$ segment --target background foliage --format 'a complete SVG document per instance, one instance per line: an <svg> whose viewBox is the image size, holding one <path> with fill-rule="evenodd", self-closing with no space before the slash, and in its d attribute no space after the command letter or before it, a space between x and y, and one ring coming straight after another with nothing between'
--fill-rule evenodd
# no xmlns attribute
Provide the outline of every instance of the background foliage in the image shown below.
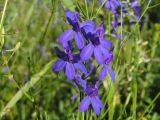
<svg viewBox="0 0 160 120"><path fill-rule="evenodd" d="M119 41L114 38L106 37L112 41L115 47L113 68L116 72L116 81L112 82L108 76L103 82L104 87L100 88L100 95L105 106L98 118L91 110L87 112L84 119L84 113L79 113L78 109L79 99L73 101L69 98L79 91L65 78L63 73L55 74L51 71L51 66L56 57L53 47L57 45L57 39L61 32L69 27L69 26L65 24L65 16L63 10L68 9L75 10L79 5L85 12L85 6L84 1L77 2L73 0L0 0L0 15L4 17L3 23L0 24L0 85L0 112L6 114L0 119L5 120L26 120L31 119L35 120L39 119L50 120L95 119L124 120L134 120L138 119L151 120L160 120L160 48L160 13L159 0L152 0L150 6L144 15L145 21L143 25L139 26L133 26L128 28L127 34L122 41ZM141 11L143 12L146 8L148 1L146 0L141 0ZM18 91L22 92L16 96L17 101L11 101L11 107L6 107L7 103L13 98ZM100 6L96 3L93 10L94 15ZM106 19L105 13L101 8L99 15L104 17ZM94 21L101 21L100 17L95 17ZM5 12L4 11L6 1L8 1ZM92 11L92 3L88 10ZM125 27L123 31L127 31ZM23 88L28 82L27 86Z"/></svg>

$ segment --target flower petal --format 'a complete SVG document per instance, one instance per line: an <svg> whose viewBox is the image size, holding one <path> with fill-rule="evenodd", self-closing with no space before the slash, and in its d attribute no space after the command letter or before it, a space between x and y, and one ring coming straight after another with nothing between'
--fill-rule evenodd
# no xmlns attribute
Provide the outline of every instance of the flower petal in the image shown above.
<svg viewBox="0 0 160 120"><path fill-rule="evenodd" d="M88 108L90 103L90 99L92 99L88 96L86 96L81 102L79 106L79 111L82 112L86 111Z"/></svg>
<svg viewBox="0 0 160 120"><path fill-rule="evenodd" d="M92 27L93 29L95 25L94 21L90 20L87 20L85 21L81 24L81 27L88 26Z"/></svg>
<svg viewBox="0 0 160 120"><path fill-rule="evenodd" d="M91 98L91 103L93 108L97 115L101 114L100 113L100 109L99 104L95 98Z"/></svg>
<svg viewBox="0 0 160 120"><path fill-rule="evenodd" d="M106 65L103 65L103 66L100 71L99 74L99 80L103 80L105 77L107 73L107 70Z"/></svg>
<svg viewBox="0 0 160 120"><path fill-rule="evenodd" d="M111 47L112 43L108 40L104 38L100 40L101 45L105 48L107 49Z"/></svg>
<svg viewBox="0 0 160 120"><path fill-rule="evenodd" d="M97 38L101 38L100 39L104 37L105 31L103 25L99 25L95 30L95 32L94 30L95 34L99 37Z"/></svg>
<svg viewBox="0 0 160 120"><path fill-rule="evenodd" d="M105 6L106 9L110 9L111 7L110 1L106 1Z"/></svg>
<svg viewBox="0 0 160 120"><path fill-rule="evenodd" d="M82 73L87 74L87 71L83 64L79 63L74 63L74 66L82 72Z"/></svg>
<svg viewBox="0 0 160 120"><path fill-rule="evenodd" d="M80 54L73 54L73 63L75 63L79 61L80 61Z"/></svg>
<svg viewBox="0 0 160 120"><path fill-rule="evenodd" d="M109 66L107 66L107 70L109 74L113 81L114 79L115 81L115 74L111 67Z"/></svg>
<svg viewBox="0 0 160 120"><path fill-rule="evenodd" d="M75 41L78 48L81 49L84 47L84 43L83 38L80 32L74 32L75 37Z"/></svg>
<svg viewBox="0 0 160 120"><path fill-rule="evenodd" d="M66 30L60 35L58 40L60 44L64 47L66 47L68 44L67 43L71 38L73 34L73 30L71 29L67 30Z"/></svg>
<svg viewBox="0 0 160 120"><path fill-rule="evenodd" d="M79 88L83 88L83 90L85 90L87 86L87 82L81 78L81 77L78 73L75 77L75 81Z"/></svg>
<svg viewBox="0 0 160 120"><path fill-rule="evenodd" d="M78 94L74 94L76 95L71 96L71 100L74 100L78 98Z"/></svg>
<svg viewBox="0 0 160 120"><path fill-rule="evenodd" d="M94 22L90 20L88 20L84 21L80 26L82 30L83 29L87 35L90 31L91 34L94 30L95 24Z"/></svg>
<svg viewBox="0 0 160 120"><path fill-rule="evenodd" d="M133 7L135 14L136 18L139 19L140 15L140 7L139 6L135 6Z"/></svg>
<svg viewBox="0 0 160 120"><path fill-rule="evenodd" d="M58 57L59 58L65 61L69 60L68 59L66 53L62 51L57 47L54 47L56 54Z"/></svg>
<svg viewBox="0 0 160 120"><path fill-rule="evenodd" d="M54 72L57 72L62 70L66 64L66 62L60 59L58 60L53 64L52 69Z"/></svg>
<svg viewBox="0 0 160 120"><path fill-rule="evenodd" d="M94 48L95 47L91 44L93 43L89 43L86 47L83 48L80 54L81 60L84 61L90 58L93 52Z"/></svg>
<svg viewBox="0 0 160 120"><path fill-rule="evenodd" d="M95 98L100 108L103 108L103 105L99 97L100 96L96 96Z"/></svg>
<svg viewBox="0 0 160 120"><path fill-rule="evenodd" d="M81 26L81 32L82 32L84 37L88 40L90 39L91 35L91 34L94 30L95 24L94 22L90 20L88 20L84 21L80 26Z"/></svg>
<svg viewBox="0 0 160 120"><path fill-rule="evenodd" d="M103 55L103 53L99 47L95 47L94 50L94 56L98 64L102 64L104 60Z"/></svg>
<svg viewBox="0 0 160 120"><path fill-rule="evenodd" d="M79 19L79 13L78 12L74 12L69 10L65 10L65 14L69 23L72 24L71 22L76 21L80 20Z"/></svg>
<svg viewBox="0 0 160 120"><path fill-rule="evenodd" d="M70 78L70 80L74 79L75 74L75 70L73 64L68 62L67 61L65 73L69 80Z"/></svg>

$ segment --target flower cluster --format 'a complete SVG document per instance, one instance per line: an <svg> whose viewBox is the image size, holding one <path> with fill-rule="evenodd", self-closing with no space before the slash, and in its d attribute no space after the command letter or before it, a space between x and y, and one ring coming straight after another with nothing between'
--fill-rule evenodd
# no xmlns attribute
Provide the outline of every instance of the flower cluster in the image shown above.
<svg viewBox="0 0 160 120"><path fill-rule="evenodd" d="M99 0L99 2L100 4L105 3L104 6L104 8L110 11L112 16L111 23L112 28L111 33L116 33L116 28L122 24L124 25L125 19L125 18L129 18L129 25L131 25L135 24L138 19L139 21L140 15L140 6L138 4L139 0L131 0L127 1L115 0ZM115 35L118 36L116 37L120 39L119 35ZM141 20L140 22L142 22Z"/></svg>
<svg viewBox="0 0 160 120"><path fill-rule="evenodd" d="M83 112L87 110L91 103L92 107L98 116L100 114L100 110L104 107L99 97L98 92L98 86L100 81L104 80L104 79L107 74L108 73L113 80L115 80L115 76L114 72L110 66L110 64L113 60L113 54L110 48L113 45L110 41L105 38L105 31L103 25L104 24L101 24L97 26L95 25L94 21L88 20L81 22L80 21L81 19L79 13L68 10L66 10L65 13L67 20L67 22L72 28L64 31L60 36L57 41L62 45L62 50L57 47L55 47L55 51L59 59L53 64L52 69L54 72L58 72L63 70L68 79L72 81L75 86L83 92L85 97L84 97L80 103L79 108L79 112ZM99 67L101 68L98 75L96 75L97 69ZM73 47L74 42L76 46L77 47ZM95 61L96 59L96 64L92 61Z"/></svg>

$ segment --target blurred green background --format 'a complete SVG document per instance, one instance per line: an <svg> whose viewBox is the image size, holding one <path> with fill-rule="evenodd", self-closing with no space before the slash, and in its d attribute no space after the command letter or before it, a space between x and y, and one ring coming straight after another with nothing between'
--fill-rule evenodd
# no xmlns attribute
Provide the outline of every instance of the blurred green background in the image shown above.
<svg viewBox="0 0 160 120"><path fill-rule="evenodd" d="M75 100L70 99L71 96L79 92L77 88L69 81L67 79L62 72L58 74L54 74L51 69L51 65L45 66L51 61L57 59L53 47L58 45L57 39L63 30L68 29L70 26L65 23L66 21L63 9L69 9L73 10L78 7L76 1L72 0L8 0L8 2L5 13L3 25L0 26L1 37L0 35L1 44L0 51L1 51L0 58L0 112L5 112L6 114L1 120L68 120L81 119L82 114L78 112L79 99ZM105 106L99 117L96 117L94 113L90 114L91 118L95 119L124 120L132 120L136 119L151 120L160 120L160 13L159 15L160 7L158 5L148 9L144 16L145 18L145 22L141 27L140 31L138 32L136 27L131 27L129 32L122 42L123 46L122 48L119 41L113 38L110 39L114 43L115 49L115 60L113 64L113 67L116 73L116 82L111 82L108 77L103 82L104 87L100 87L100 95ZM24 91L23 97L11 108L4 109L7 104L22 87L28 82L37 78L33 75L41 73L43 72L36 83L26 92ZM144 12L148 2L147 0L141 0L141 8ZM5 0L0 0L0 14L2 17ZM80 0L78 3L81 8L85 9L84 1ZM159 0L152 0L150 6L159 4ZM94 12L98 10L99 6L97 3L94 8ZM99 21L100 18L96 17L94 21ZM103 10L100 11L102 17L104 14ZM104 16L104 20L108 18ZM4 45L2 42L4 39Z"/></svg>

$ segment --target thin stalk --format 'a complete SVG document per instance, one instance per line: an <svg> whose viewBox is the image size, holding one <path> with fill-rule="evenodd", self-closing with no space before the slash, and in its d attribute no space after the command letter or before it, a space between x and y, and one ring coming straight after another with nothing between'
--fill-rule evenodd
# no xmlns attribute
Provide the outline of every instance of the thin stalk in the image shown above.
<svg viewBox="0 0 160 120"><path fill-rule="evenodd" d="M157 4L149 7L147 8L151 9L149 8L154 8L160 5L160 3Z"/></svg>
<svg viewBox="0 0 160 120"><path fill-rule="evenodd" d="M5 12L7 7L8 0L5 1L4 9L3 10L1 19L0 23L0 27L3 25Z"/></svg>
<svg viewBox="0 0 160 120"><path fill-rule="evenodd" d="M122 5L122 0L121 1L121 39L122 41L123 29L123 18Z"/></svg>
<svg viewBox="0 0 160 120"><path fill-rule="evenodd" d="M110 10L108 10L107 14L108 12L108 33L110 37L111 25L111 17Z"/></svg>
<svg viewBox="0 0 160 120"><path fill-rule="evenodd" d="M149 1L146 8L143 12L136 24L137 27L137 25L140 21L146 12L149 8L149 6L151 2L151 0L149 0Z"/></svg>
<svg viewBox="0 0 160 120"><path fill-rule="evenodd" d="M160 96L160 92L159 92L149 105L145 110L142 115L140 119L141 120L142 120L143 116L146 114L155 102Z"/></svg>
<svg viewBox="0 0 160 120"><path fill-rule="evenodd" d="M89 19L89 15L87 3L87 0L85 0L85 2L86 14L87 19Z"/></svg>
<svg viewBox="0 0 160 120"><path fill-rule="evenodd" d="M91 13L90 19L91 18L92 20L93 16L94 10L95 1L93 0L92 8Z"/></svg>
<svg viewBox="0 0 160 120"><path fill-rule="evenodd" d="M108 0L104 0L100 7L98 9L94 17L92 18L96 18L99 12L102 8L106 2Z"/></svg>

